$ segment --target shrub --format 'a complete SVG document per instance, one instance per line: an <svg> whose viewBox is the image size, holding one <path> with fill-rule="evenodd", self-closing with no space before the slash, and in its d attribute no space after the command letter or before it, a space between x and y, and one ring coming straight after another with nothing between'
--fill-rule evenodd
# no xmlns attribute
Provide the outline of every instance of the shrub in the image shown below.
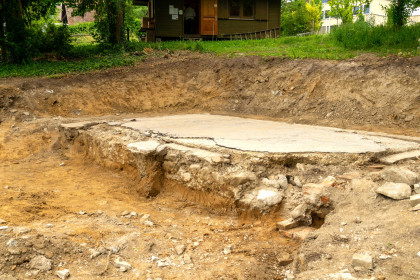
<svg viewBox="0 0 420 280"><path fill-rule="evenodd" d="M97 33L96 27L94 22L88 22L84 23L81 23L73 25L68 26L69 31L71 35L80 34L88 34L93 35Z"/></svg>
<svg viewBox="0 0 420 280"><path fill-rule="evenodd" d="M28 42L31 42L33 52L32 56L37 55L44 53L53 53L61 56L65 56L69 54L72 47L71 42L71 35L69 30L67 26L63 25L59 26L49 23L50 24L37 26L29 30Z"/></svg>
<svg viewBox="0 0 420 280"><path fill-rule="evenodd" d="M389 47L412 48L416 48L418 41L417 41L420 37L420 24L408 26L403 26L402 28L398 29L391 26L383 26L385 25L373 26L366 22L360 21L355 22L355 23L343 25L334 29L330 35L338 44L346 48L353 49L369 49L377 47Z"/></svg>

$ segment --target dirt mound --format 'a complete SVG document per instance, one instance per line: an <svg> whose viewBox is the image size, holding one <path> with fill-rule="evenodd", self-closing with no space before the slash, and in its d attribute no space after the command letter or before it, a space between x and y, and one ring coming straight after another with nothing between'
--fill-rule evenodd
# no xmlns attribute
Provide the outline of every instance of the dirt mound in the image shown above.
<svg viewBox="0 0 420 280"><path fill-rule="evenodd" d="M316 124L347 128L362 128L366 130L383 131L419 135L420 117L420 57L410 58L362 56L352 60L336 61L275 59L255 57L230 58L180 52L172 55L169 59L154 57L150 57L136 67L58 78L5 79L1 80L0 94L4 113L9 107L32 113L37 116L60 116L73 117L109 114L136 113L154 114L188 112L212 112L221 114L253 116L259 118L284 119L293 122Z"/></svg>

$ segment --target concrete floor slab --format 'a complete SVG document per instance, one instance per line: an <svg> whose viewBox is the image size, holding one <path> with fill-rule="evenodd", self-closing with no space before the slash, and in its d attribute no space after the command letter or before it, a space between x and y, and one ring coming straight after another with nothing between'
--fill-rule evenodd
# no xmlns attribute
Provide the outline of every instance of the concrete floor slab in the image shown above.
<svg viewBox="0 0 420 280"><path fill-rule="evenodd" d="M234 149L246 151L281 153L305 153L309 152L340 153L399 152L420 149L419 143L392 138L333 128L260 120L226 116L202 114L191 114L189 115L181 115L139 118L128 120L122 126L143 132L151 132L162 134L168 137L180 139L192 143L196 140L198 144L206 143L213 145Z"/></svg>

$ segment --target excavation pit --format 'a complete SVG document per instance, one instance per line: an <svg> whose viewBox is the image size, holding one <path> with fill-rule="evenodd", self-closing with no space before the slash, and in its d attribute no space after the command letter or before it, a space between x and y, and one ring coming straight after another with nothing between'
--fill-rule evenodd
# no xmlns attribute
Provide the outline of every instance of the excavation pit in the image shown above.
<svg viewBox="0 0 420 280"><path fill-rule="evenodd" d="M331 203L325 193L327 188L338 183L322 172L322 166L335 165L342 173L356 166L366 165L391 155L420 150L419 139L400 139L396 136L388 135L376 135L372 133L339 129L215 115L184 115L133 118L125 120L75 123L62 124L61 129L63 143L71 143L89 157L106 166L132 171L139 180L139 192L147 196L155 196L165 189L179 187L189 190L207 193L223 198L225 202L234 204L236 208L255 210L263 213L280 208L286 213L285 208L292 210L295 205L307 204L295 218L306 224L311 224L314 213L322 219ZM314 168L304 168L305 164ZM326 178L320 182L319 176ZM298 178L304 178L303 182Z"/></svg>

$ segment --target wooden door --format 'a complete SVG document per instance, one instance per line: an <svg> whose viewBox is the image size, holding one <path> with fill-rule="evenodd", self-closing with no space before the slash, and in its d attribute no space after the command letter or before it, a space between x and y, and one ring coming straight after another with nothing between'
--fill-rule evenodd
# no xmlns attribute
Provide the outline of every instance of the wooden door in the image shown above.
<svg viewBox="0 0 420 280"><path fill-rule="evenodd" d="M217 35L218 33L218 22L217 18L218 12L218 4L217 0L201 0L201 35Z"/></svg>

